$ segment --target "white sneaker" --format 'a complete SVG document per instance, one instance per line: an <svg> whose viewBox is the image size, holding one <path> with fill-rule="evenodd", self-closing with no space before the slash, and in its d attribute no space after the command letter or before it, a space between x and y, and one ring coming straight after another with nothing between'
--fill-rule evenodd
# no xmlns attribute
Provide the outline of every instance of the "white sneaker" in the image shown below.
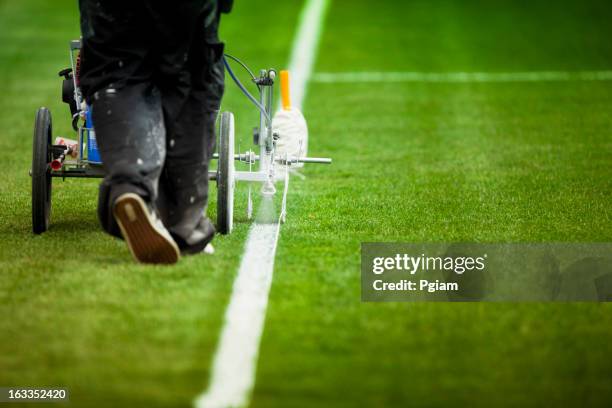
<svg viewBox="0 0 612 408"><path fill-rule="evenodd" d="M142 198L135 193L126 193L118 197L114 204L113 213L131 253L138 262L149 264L173 264L179 261L180 255L178 246L160 220L150 210Z"/></svg>

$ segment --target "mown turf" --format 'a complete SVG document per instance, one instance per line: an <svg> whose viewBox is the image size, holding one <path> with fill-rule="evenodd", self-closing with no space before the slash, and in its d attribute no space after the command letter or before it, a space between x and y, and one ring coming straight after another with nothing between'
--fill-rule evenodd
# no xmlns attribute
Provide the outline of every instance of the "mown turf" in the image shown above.
<svg viewBox="0 0 612 408"><path fill-rule="evenodd" d="M69 110L61 101L61 82L56 73L68 65L68 41L79 36L77 4L73 1L0 1L0 76L2 83L0 102L0 187L0 314L4 317L0 325L0 386L64 386L70 388L72 406L187 406L208 382L211 360L248 228L244 187L239 187L235 232L230 236L217 238L215 255L191 257L170 268L137 266L132 260L124 244L102 233L96 219L97 180L54 180L51 229L41 236L32 236L30 218L30 178L31 142L35 111L40 106L48 106L52 111L55 135L71 135ZM282 66L286 61L295 19L301 4L298 0L282 3L270 10L262 10L255 4L243 4L222 23L222 36L227 42L227 51L243 58L255 69ZM242 147L248 147L252 127L257 124L258 114L229 83L224 108L235 111ZM263 15L286 24L261 25ZM215 217L215 191L213 186L210 216Z"/></svg>
<svg viewBox="0 0 612 408"><path fill-rule="evenodd" d="M608 406L612 396L612 307L599 304L361 304L359 250L362 241L478 241L482 242L609 241L612 237L612 82L548 82L544 83L432 84L311 84L305 110L310 126L312 155L331 155L335 161L331 168L308 168L306 181L292 183L288 223L283 227L254 394L253 407L370 406ZM398 2L390 0L375 3L334 0L328 14L317 67L319 72L366 71L482 72L611 69L610 20L612 9L606 2L563 2L552 8L548 2Z"/></svg>
<svg viewBox="0 0 612 408"><path fill-rule="evenodd" d="M519 84L311 84L305 108L311 131L311 154L335 158L332 167L308 167L306 180L292 179L288 223L283 226L252 404L256 407L367 406L607 406L612 396L612 308L602 304L365 304L360 302L359 245L361 241L609 241L612 237L612 114L612 82L523 83ZM134 266L123 244L100 233L95 216L96 182L81 180L55 181L52 230L40 237L30 235L29 163L34 109L43 104L52 109L56 134L70 134L67 107L60 102L58 71L67 64L67 40L78 35L76 6L72 1L0 0L0 77L3 81L0 117L0 259L0 386L61 385L71 388L73 406L186 406L207 384L211 359L248 227L244 214L244 187L240 191L237 230L229 237L218 238L216 256L190 258L171 268ZM591 70L612 68L611 7L604 1L543 2L419 1L412 2L332 0L316 70L323 72L347 71L502 72L541 70ZM261 2L237 2L235 12L222 23L228 51L244 58L255 68L284 66L302 1L294 0L263 9ZM224 105L236 112L243 151L257 114L230 84Z"/></svg>

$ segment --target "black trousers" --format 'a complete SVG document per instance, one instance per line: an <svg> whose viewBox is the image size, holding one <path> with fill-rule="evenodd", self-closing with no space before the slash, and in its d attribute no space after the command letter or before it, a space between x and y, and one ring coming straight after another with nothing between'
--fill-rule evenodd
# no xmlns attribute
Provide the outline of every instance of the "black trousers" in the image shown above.
<svg viewBox="0 0 612 408"><path fill-rule="evenodd" d="M214 228L205 214L208 197L208 167L215 145L215 121L224 89L223 45L218 38L219 13L228 8L216 0L179 0L167 1L145 0L80 0L81 24L83 39L79 80L81 89L92 110L94 127L105 173L99 192L98 215L103 228L111 235L122 237L112 214L112 206L118 196L127 192L139 193L159 214L163 222L184 252L197 252L204 248L214 235Z"/></svg>

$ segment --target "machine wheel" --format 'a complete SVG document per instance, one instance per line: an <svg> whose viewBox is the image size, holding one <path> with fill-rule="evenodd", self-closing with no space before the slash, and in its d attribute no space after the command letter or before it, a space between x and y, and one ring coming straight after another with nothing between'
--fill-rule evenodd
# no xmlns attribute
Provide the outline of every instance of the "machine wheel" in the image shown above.
<svg viewBox="0 0 612 408"><path fill-rule="evenodd" d="M52 181L49 164L51 160L52 121L50 111L46 108L42 107L37 112L33 137L33 154L31 174L32 182L32 225L34 234L40 234L48 230L51 208L51 195Z"/></svg>
<svg viewBox="0 0 612 408"><path fill-rule="evenodd" d="M230 112L223 112L221 117L219 131L219 154L217 174L217 228L219 233L224 234L228 234L232 231L233 223L234 185L234 115Z"/></svg>

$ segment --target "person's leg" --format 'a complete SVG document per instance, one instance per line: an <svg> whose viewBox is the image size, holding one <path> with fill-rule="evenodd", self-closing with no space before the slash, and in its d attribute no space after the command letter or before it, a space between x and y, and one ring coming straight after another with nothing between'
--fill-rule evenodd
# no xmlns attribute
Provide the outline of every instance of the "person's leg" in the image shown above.
<svg viewBox="0 0 612 408"><path fill-rule="evenodd" d="M128 85L120 89L109 88L98 91L94 96L92 112L98 145L106 176L100 186L98 209L99 219L105 231L114 236L121 237L121 233L113 215L113 205L119 196L126 193L134 193L140 196L149 204L153 204L157 198L158 182L164 160L166 148L165 131L160 92L155 88L148 84Z"/></svg>
<svg viewBox="0 0 612 408"><path fill-rule="evenodd" d="M165 166L160 182L160 191L158 203L165 224L184 253L196 253L202 251L213 238L215 231L213 225L206 216L206 210L208 199L208 170L215 144L215 122L223 92L223 44L219 42L217 35L218 13L214 6L203 9L195 24L197 28L193 34L186 65L180 73L175 73L176 77L187 76L190 85L183 98L179 88L166 88L162 95L167 131L167 153ZM171 71L166 65L166 79Z"/></svg>
<svg viewBox="0 0 612 408"><path fill-rule="evenodd" d="M93 122L106 176L100 186L98 213L103 228L110 234L121 238L121 233L112 215L113 203L121 193L134 192L152 202L155 198L155 192L165 153L165 137L160 93L152 85L153 72L149 41L142 32L149 28L141 8L145 5L140 0L126 1L109 0L104 2L92 0L80 0L82 47L80 55L80 70L77 76L83 96L92 110Z"/></svg>
<svg viewBox="0 0 612 408"><path fill-rule="evenodd" d="M181 116L189 117L189 123L182 124L175 127L168 144L168 157L160 183L160 193L157 201L164 223L183 252L190 253L201 252L214 237L215 229L206 215L206 210L208 199L208 171L209 163L214 147L214 131L216 112L193 111L193 107L185 110Z"/></svg>
<svg viewBox="0 0 612 408"><path fill-rule="evenodd" d="M106 177L100 185L98 212L102 226L109 234L125 239L132 254L139 261L149 263L175 263L179 256L178 247L158 218L154 206L157 196L159 177L165 160L166 137L161 94L153 79L157 61L153 50L155 43L155 31L151 32L149 19L144 10L145 3L137 0L130 2L111 0L104 2L80 0L83 38L81 57L80 85L86 99L92 110L93 125Z"/></svg>

